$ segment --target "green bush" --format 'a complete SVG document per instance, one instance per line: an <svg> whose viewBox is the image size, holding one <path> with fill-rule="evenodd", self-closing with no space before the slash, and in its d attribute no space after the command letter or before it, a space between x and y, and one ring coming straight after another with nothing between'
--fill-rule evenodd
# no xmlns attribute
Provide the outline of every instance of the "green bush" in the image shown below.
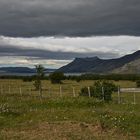
<svg viewBox="0 0 140 140"><path fill-rule="evenodd" d="M107 81L96 81L94 85L89 87L91 88L90 89L91 97L94 97L100 100L105 99L103 100L108 101L112 100L112 95L113 91L116 91L117 89L117 88L114 83ZM88 87L83 87L85 88L82 88L80 92L80 96L89 96L88 93Z"/></svg>
<svg viewBox="0 0 140 140"><path fill-rule="evenodd" d="M81 77L77 76L79 77L76 77L76 82L80 83L79 82L81 81Z"/></svg>
<svg viewBox="0 0 140 140"><path fill-rule="evenodd" d="M61 72L55 72L49 75L49 79L51 80L51 83L56 84L61 84L63 82L61 81L65 79L65 78L64 74Z"/></svg>

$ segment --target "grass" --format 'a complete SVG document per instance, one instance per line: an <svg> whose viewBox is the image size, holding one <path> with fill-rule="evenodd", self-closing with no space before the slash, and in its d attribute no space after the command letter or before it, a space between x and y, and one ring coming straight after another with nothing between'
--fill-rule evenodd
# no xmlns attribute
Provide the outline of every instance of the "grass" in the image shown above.
<svg viewBox="0 0 140 140"><path fill-rule="evenodd" d="M34 90L33 83L24 82L21 80L0 80L0 84L2 88L2 92L0 96L0 139L3 140L11 139L16 140L32 139L37 140L47 139L52 140L56 139L60 140L64 139L69 140L78 140L85 139L83 140L104 139L106 140L111 139L140 139L140 104L138 104L140 100L140 94L138 93L136 94L137 104L133 105L133 95L129 93L124 94L120 95L123 97L123 104L117 104L116 100L118 95L115 92L113 95L113 101L109 103L105 103L97 100L93 98L83 97L78 97L78 93L82 87L92 85L95 81L82 81L78 83L74 81L64 81L64 84L62 84L62 98L59 92L60 85L53 85L48 81L43 81L43 88L44 86L43 95L43 99L38 98L38 92ZM135 82L125 81L119 81L115 84L123 87L135 87ZM73 98L72 87L75 87L76 94L77 98ZM22 94L20 94L20 88L22 88ZM10 92L8 91L10 86Z"/></svg>

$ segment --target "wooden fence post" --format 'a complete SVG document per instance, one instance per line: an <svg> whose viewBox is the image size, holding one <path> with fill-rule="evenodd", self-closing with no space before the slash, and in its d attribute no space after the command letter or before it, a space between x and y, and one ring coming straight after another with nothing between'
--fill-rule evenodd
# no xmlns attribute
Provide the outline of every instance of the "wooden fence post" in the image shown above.
<svg viewBox="0 0 140 140"><path fill-rule="evenodd" d="M103 101L105 100L104 88L103 86L102 89Z"/></svg>
<svg viewBox="0 0 140 140"><path fill-rule="evenodd" d="M51 98L51 87L49 87L49 95Z"/></svg>
<svg viewBox="0 0 140 140"><path fill-rule="evenodd" d="M73 89L73 97L76 97L75 90L74 86Z"/></svg>
<svg viewBox="0 0 140 140"><path fill-rule="evenodd" d="M91 96L90 87L88 87L88 94L90 98Z"/></svg>
<svg viewBox="0 0 140 140"><path fill-rule="evenodd" d="M136 93L134 91L134 104L136 104Z"/></svg>
<svg viewBox="0 0 140 140"><path fill-rule="evenodd" d="M39 91L39 95L42 100L42 88L40 86Z"/></svg>
<svg viewBox="0 0 140 140"><path fill-rule="evenodd" d="M20 94L22 97L22 91L21 87L19 88Z"/></svg>
<svg viewBox="0 0 140 140"><path fill-rule="evenodd" d="M3 86L1 84L1 94L3 94Z"/></svg>
<svg viewBox="0 0 140 140"><path fill-rule="evenodd" d="M29 96L31 96L31 88L30 87L28 88L29 92Z"/></svg>
<svg viewBox="0 0 140 140"><path fill-rule="evenodd" d="M60 85L60 97L62 97L62 87Z"/></svg>
<svg viewBox="0 0 140 140"><path fill-rule="evenodd" d="M118 104L122 103L121 102L120 97L120 86L118 86Z"/></svg>
<svg viewBox="0 0 140 140"><path fill-rule="evenodd" d="M11 94L11 87L9 85L9 94Z"/></svg>

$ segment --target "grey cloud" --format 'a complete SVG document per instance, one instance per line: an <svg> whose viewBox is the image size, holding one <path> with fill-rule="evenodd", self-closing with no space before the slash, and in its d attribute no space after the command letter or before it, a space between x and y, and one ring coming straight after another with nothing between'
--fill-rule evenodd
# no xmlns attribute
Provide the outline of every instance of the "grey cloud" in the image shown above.
<svg viewBox="0 0 140 140"><path fill-rule="evenodd" d="M133 35L140 36L140 15L139 17L140 9L140 0L23 0L0 0L0 34L7 36L20 36L24 37L41 36L82 36L105 35Z"/></svg>
<svg viewBox="0 0 140 140"><path fill-rule="evenodd" d="M66 52L62 52L58 51L54 52L45 50L35 49L22 49L16 46L17 47L13 46L0 46L0 57L5 56L14 56L19 57L17 56L22 56L26 57L30 59L37 59L39 60L44 59L49 60L47 59L62 60L71 60L75 58L76 57L90 57L99 56L101 58L110 58L119 57L119 54L111 52L106 53L102 52L88 53L82 53Z"/></svg>

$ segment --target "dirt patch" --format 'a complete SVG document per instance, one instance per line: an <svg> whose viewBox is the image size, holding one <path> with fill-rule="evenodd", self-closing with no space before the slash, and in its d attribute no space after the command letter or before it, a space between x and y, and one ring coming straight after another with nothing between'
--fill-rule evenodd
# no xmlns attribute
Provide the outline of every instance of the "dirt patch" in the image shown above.
<svg viewBox="0 0 140 140"><path fill-rule="evenodd" d="M94 124L83 123L75 122L56 122L52 123L44 122L45 123L40 123L37 125L32 127L28 127L19 129L3 129L1 132L1 136L0 138L4 140L103 140L113 140L120 139L122 140L129 139L133 140L135 138L131 137L125 136L121 134L116 134L115 131L110 130L112 131L103 130L99 124L94 125Z"/></svg>

